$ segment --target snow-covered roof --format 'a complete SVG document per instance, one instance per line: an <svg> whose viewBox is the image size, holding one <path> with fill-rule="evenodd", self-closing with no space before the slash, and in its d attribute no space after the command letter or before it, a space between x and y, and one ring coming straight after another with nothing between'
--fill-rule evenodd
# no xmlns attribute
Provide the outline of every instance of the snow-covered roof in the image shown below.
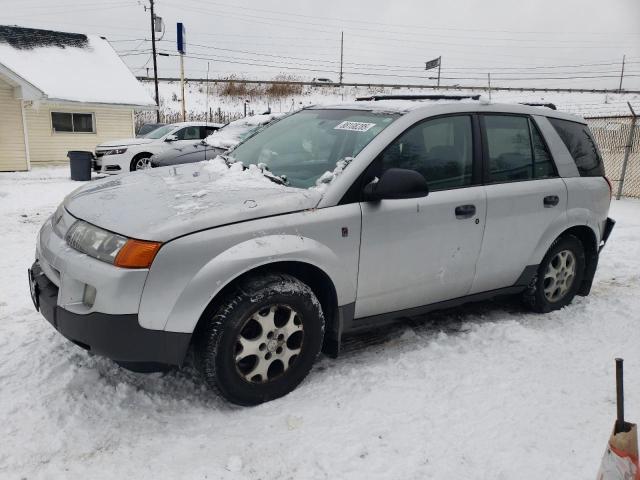
<svg viewBox="0 0 640 480"><path fill-rule="evenodd" d="M148 93L124 63L106 39L98 36L0 25L0 74L16 85L22 87L22 99L55 102L75 102L132 106L147 108L155 108L155 103Z"/></svg>

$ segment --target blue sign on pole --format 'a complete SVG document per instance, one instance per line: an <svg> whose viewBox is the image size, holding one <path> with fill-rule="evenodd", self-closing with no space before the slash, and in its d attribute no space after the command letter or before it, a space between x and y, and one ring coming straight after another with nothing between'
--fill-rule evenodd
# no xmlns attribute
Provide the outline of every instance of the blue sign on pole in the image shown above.
<svg viewBox="0 0 640 480"><path fill-rule="evenodd" d="M186 30L184 24L181 22L177 22L177 51L182 54L186 54Z"/></svg>

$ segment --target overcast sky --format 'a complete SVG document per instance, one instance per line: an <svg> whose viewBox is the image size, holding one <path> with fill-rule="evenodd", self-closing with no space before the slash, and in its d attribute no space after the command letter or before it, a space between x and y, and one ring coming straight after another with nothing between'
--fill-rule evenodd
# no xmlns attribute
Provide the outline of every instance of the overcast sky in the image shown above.
<svg viewBox="0 0 640 480"><path fill-rule="evenodd" d="M503 86L555 86L583 88L618 88L622 56L627 58L623 88L640 90L640 0L539 0L528 2L509 0L384 1L380 0L280 0L156 0L156 14L164 19L166 31L158 46L160 51L175 54L176 22L184 22L187 28L188 54L185 62L187 77L206 77L208 61L210 78L235 75L268 80L281 73L304 79L319 77L339 79L340 33L344 30L344 81L433 84L437 70L425 72L423 62L442 55L442 84L487 85L487 73L491 72L492 84ZM1 23L74 32L99 34L108 37L136 75L144 75L151 66L149 13L144 9L149 0L19 0L0 0L2 11ZM159 76L177 76L179 61L174 56L159 58Z"/></svg>

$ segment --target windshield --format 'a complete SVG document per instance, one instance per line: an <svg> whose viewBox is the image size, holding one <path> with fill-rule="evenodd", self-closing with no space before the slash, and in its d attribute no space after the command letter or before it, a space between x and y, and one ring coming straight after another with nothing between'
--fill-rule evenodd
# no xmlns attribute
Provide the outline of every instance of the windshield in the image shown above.
<svg viewBox="0 0 640 480"><path fill-rule="evenodd" d="M146 134L142 135L141 138L158 139L169 133L177 127L174 125L165 125L151 131Z"/></svg>
<svg viewBox="0 0 640 480"><path fill-rule="evenodd" d="M292 187L306 188L316 185L316 181L326 172L334 170L338 161L354 157L376 136L398 116L394 114L354 110L311 109L302 111L279 120L239 145L230 154L232 161L241 161L243 165L256 164L263 164L275 175L286 178L286 183Z"/></svg>

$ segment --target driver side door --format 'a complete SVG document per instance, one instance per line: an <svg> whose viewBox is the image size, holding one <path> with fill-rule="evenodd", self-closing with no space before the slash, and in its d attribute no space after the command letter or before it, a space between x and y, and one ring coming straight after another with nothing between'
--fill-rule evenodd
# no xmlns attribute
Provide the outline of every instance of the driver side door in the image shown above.
<svg viewBox="0 0 640 480"><path fill-rule="evenodd" d="M467 295L470 291L481 246L486 214L486 196L484 187L480 185L480 139L477 119L472 115L454 115L428 119L415 124L390 144L372 164L366 174L364 183L381 175L388 168L414 169L424 176L429 186L429 195L420 198L402 199L388 199L361 202L362 218L361 243L355 316L355 323L361 318L401 311Z"/></svg>

